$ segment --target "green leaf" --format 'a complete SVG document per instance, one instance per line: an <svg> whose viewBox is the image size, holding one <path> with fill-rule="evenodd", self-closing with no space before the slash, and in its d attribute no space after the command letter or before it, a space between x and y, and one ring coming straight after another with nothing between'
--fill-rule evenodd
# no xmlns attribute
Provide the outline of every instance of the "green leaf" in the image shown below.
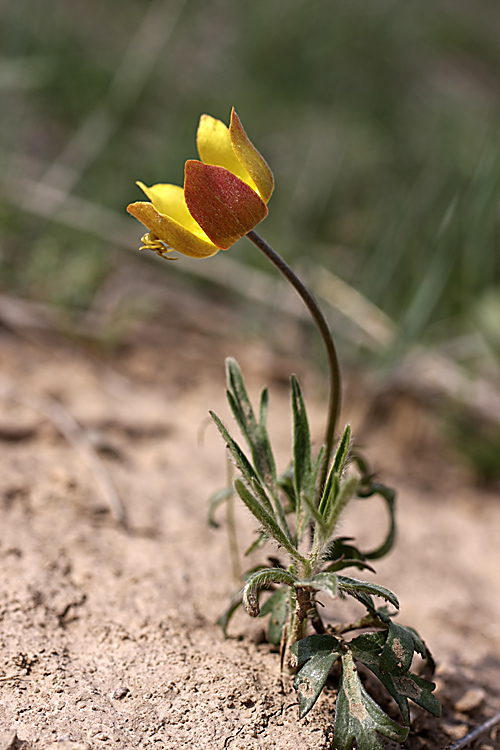
<svg viewBox="0 0 500 750"><path fill-rule="evenodd" d="M257 595L260 589L272 583L284 583L289 586L293 586L297 578L287 571L281 568L268 568L254 573L248 577L243 592L243 603L248 613L254 617L259 616L260 612L260 608Z"/></svg>
<svg viewBox="0 0 500 750"><path fill-rule="evenodd" d="M313 635L295 643L291 648L292 653L296 657L298 664L306 662L297 675L294 682L294 688L299 692L299 715L302 719L313 706L325 684L331 669L340 654L340 642L332 636L324 635Z"/></svg>
<svg viewBox="0 0 500 750"><path fill-rule="evenodd" d="M312 469L311 458L311 446L310 433L307 414L300 386L296 377L293 374L291 378L292 392L293 434L293 459L295 492L297 500L297 513L300 514L300 502L303 492L310 491Z"/></svg>
<svg viewBox="0 0 500 750"><path fill-rule="evenodd" d="M387 716L366 691L359 678L351 652L348 651L342 655L342 672L336 706L336 712L334 734L334 743L336 750L351 750L353 742L356 741L357 750L384 750L378 738L377 733L398 742L405 741L410 730L406 727L402 727Z"/></svg>
<svg viewBox="0 0 500 750"><path fill-rule="evenodd" d="M349 454L351 438L351 429L350 424L347 424L344 430L344 432L338 446L334 459L332 467L332 472L340 475L345 469Z"/></svg>
<svg viewBox="0 0 500 750"><path fill-rule="evenodd" d="M227 636L227 629L230 621L232 617L236 611L243 603L243 590L241 590L232 597L229 605L227 608L218 619L216 623L218 625L222 628L223 633L226 638Z"/></svg>
<svg viewBox="0 0 500 750"><path fill-rule="evenodd" d="M304 564L305 560L279 526L272 512L268 512L259 502L240 479L235 479L234 486L238 494L247 507L268 533L272 537L295 559Z"/></svg>
<svg viewBox="0 0 500 750"><path fill-rule="evenodd" d="M219 523L215 519L215 513L219 506L231 498L234 494L234 490L232 486L220 489L211 495L208 502L209 502L208 520L209 525L215 528L219 528Z"/></svg>
<svg viewBox="0 0 500 750"><path fill-rule="evenodd" d="M399 602L395 594L388 589L382 586L352 578L342 576L338 576L338 583L339 589L350 595L355 595L359 593L367 594L370 596L378 596L388 601L397 609L399 609Z"/></svg>
<svg viewBox="0 0 500 750"><path fill-rule="evenodd" d="M374 573L376 571L366 562L363 554L359 549L352 545L345 543L351 540L349 537L338 537L329 544L326 551L322 556L324 562L333 561L325 570L330 571L337 571L349 567L355 567L361 570L367 569Z"/></svg>
<svg viewBox="0 0 500 750"><path fill-rule="evenodd" d="M396 494L394 490L383 485L369 481L368 486L365 482L366 478L363 478L363 483L362 488L358 490L358 496L365 498L371 497L374 495L379 495L385 500L389 513L389 528L386 536L382 543L375 549L369 552L364 553L365 558L373 560L378 559L388 554L394 545L396 534L395 507L395 502Z"/></svg>
<svg viewBox="0 0 500 750"><path fill-rule="evenodd" d="M382 672L380 668L380 659L387 641L388 631L383 632L371 633L361 635L351 641L350 646L354 658L364 663L377 677L396 701L400 709L405 724L409 725L410 717L408 702L408 697L416 703L434 715L439 716L441 712L441 707L437 698L431 693L436 688L434 684L410 672L393 674ZM397 626L405 630L411 630L401 626Z"/></svg>
<svg viewBox="0 0 500 750"><path fill-rule="evenodd" d="M210 414L219 432L225 441L227 448L240 472L252 488L259 496L259 500L266 508L270 512L274 514L271 503L266 493L256 472L241 449L231 436L225 426L220 419L214 412L210 411Z"/></svg>
<svg viewBox="0 0 500 750"><path fill-rule="evenodd" d="M297 660L297 665L301 665L318 653L329 653L333 651L341 653L341 644L339 639L334 636L323 634L324 635L315 634L302 639L296 642L292 645L290 650Z"/></svg>
<svg viewBox="0 0 500 750"><path fill-rule="evenodd" d="M311 585L313 585L316 590L326 593L334 598L337 596L338 590L338 583L336 574L332 572L321 572L315 576L311 581Z"/></svg>
<svg viewBox="0 0 500 750"><path fill-rule="evenodd" d="M283 628L286 622L288 614L288 602L289 592L286 586L278 589L269 597L261 608L260 618L270 614L270 618L268 628L268 636L269 642L276 646L280 645L281 641Z"/></svg>
<svg viewBox="0 0 500 750"><path fill-rule="evenodd" d="M386 641L380 659L380 668L382 672L386 672L392 674L401 674L406 672L410 669L415 649L413 636L407 629L391 621L388 631Z"/></svg>
<svg viewBox="0 0 500 750"><path fill-rule="evenodd" d="M255 468L261 480L267 484L270 488L274 488L276 483L276 467L268 434L266 424L269 395L266 388L262 391L260 403L260 423L256 421L255 415L244 384L242 373L236 360L229 357L226 361L226 373L228 385L227 396L230 407L237 422L250 448Z"/></svg>

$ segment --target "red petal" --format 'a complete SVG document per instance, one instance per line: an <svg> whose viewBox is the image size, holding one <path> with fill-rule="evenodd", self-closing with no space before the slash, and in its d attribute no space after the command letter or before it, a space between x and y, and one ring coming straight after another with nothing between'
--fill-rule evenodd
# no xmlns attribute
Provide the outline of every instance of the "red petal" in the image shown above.
<svg viewBox="0 0 500 750"><path fill-rule="evenodd" d="M252 188L225 168L206 164L190 159L185 166L185 175L184 190L186 202L189 212L215 245L223 250L228 248L252 229L265 218L268 212L267 206Z"/></svg>

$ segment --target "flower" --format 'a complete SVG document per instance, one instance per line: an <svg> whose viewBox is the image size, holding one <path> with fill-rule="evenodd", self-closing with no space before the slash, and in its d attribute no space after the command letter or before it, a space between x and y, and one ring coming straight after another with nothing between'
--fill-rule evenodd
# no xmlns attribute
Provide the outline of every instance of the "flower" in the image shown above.
<svg viewBox="0 0 500 750"><path fill-rule="evenodd" d="M229 128L223 122L208 115L201 116L197 132L197 145L200 161L188 160L185 165L184 189L177 185L157 184L150 187L137 183L152 202L136 202L129 205L127 211L142 222L149 231L142 239L145 248L153 250L164 257L167 252L175 250L186 256L197 258L211 257L221 249L227 249L264 219L268 212L267 204L274 190L274 179L269 166L248 138L239 118L233 108Z"/></svg>

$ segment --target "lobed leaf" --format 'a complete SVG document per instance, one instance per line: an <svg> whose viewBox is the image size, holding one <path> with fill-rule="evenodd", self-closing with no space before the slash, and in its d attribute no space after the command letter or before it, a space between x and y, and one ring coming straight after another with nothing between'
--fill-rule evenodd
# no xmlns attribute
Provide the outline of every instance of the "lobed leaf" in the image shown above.
<svg viewBox="0 0 500 750"><path fill-rule="evenodd" d="M367 594L370 596L378 596L388 601L397 609L399 609L399 602L395 594L385 587L375 584L348 577L338 576L338 583L339 589L350 595L355 595L359 593Z"/></svg>
<svg viewBox="0 0 500 750"><path fill-rule="evenodd" d="M289 586L293 586L297 578L287 571L281 568L266 568L266 569L258 571L249 576L243 590L243 603L248 613L252 616L259 616L261 610L258 601L257 594L260 589L272 583L284 583Z"/></svg>
<svg viewBox="0 0 500 750"><path fill-rule="evenodd" d="M316 590L323 592L334 598L337 596L338 590L338 582L336 574L332 572L322 572L314 576L310 583L313 585Z"/></svg>
<svg viewBox="0 0 500 750"><path fill-rule="evenodd" d="M310 489L312 469L311 456L311 446L310 433L306 409L299 383L296 377L293 374L291 378L292 394L293 434L293 456L294 484L297 501L297 513L300 513L300 502L303 492Z"/></svg>
<svg viewBox="0 0 500 750"><path fill-rule="evenodd" d="M409 728L401 726L387 716L366 691L359 678L352 654L349 650L342 655L342 672L337 700L334 733L334 742L336 750L351 750L353 742L356 741L357 750L383 750L383 747L376 733L398 742L405 741L409 732Z"/></svg>
<svg viewBox="0 0 500 750"><path fill-rule="evenodd" d="M273 537L294 559L298 560L302 563L305 561L288 537L279 526L274 515L261 505L257 499L240 479L235 479L234 486L239 496L250 511L261 524L271 537Z"/></svg>
<svg viewBox="0 0 500 750"><path fill-rule="evenodd" d="M270 618L268 628L268 636L269 642L276 646L280 645L281 641L283 628L286 622L288 614L288 602L289 592L286 587L281 587L275 591L266 601L261 608L259 617L263 617L270 614Z"/></svg>
<svg viewBox="0 0 500 750"><path fill-rule="evenodd" d="M291 650L299 665L306 662L297 675L294 682L294 687L299 694L299 715L302 719L314 705L325 684L331 669L340 654L341 646L339 640L332 636L326 635L313 635L299 641L292 645Z"/></svg>

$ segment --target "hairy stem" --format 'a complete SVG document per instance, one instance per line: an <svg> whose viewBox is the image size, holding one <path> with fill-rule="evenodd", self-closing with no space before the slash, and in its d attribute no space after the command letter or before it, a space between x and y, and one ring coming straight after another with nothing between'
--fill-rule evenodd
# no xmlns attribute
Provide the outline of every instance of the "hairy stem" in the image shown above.
<svg viewBox="0 0 500 750"><path fill-rule="evenodd" d="M318 505L326 480L333 448L336 427L341 405L341 373L336 348L330 328L317 302L308 289L281 256L273 250L269 244L252 229L246 236L259 248L296 290L307 307L319 331L325 346L329 367L329 394L328 417L324 441L325 449L318 483L316 500Z"/></svg>

